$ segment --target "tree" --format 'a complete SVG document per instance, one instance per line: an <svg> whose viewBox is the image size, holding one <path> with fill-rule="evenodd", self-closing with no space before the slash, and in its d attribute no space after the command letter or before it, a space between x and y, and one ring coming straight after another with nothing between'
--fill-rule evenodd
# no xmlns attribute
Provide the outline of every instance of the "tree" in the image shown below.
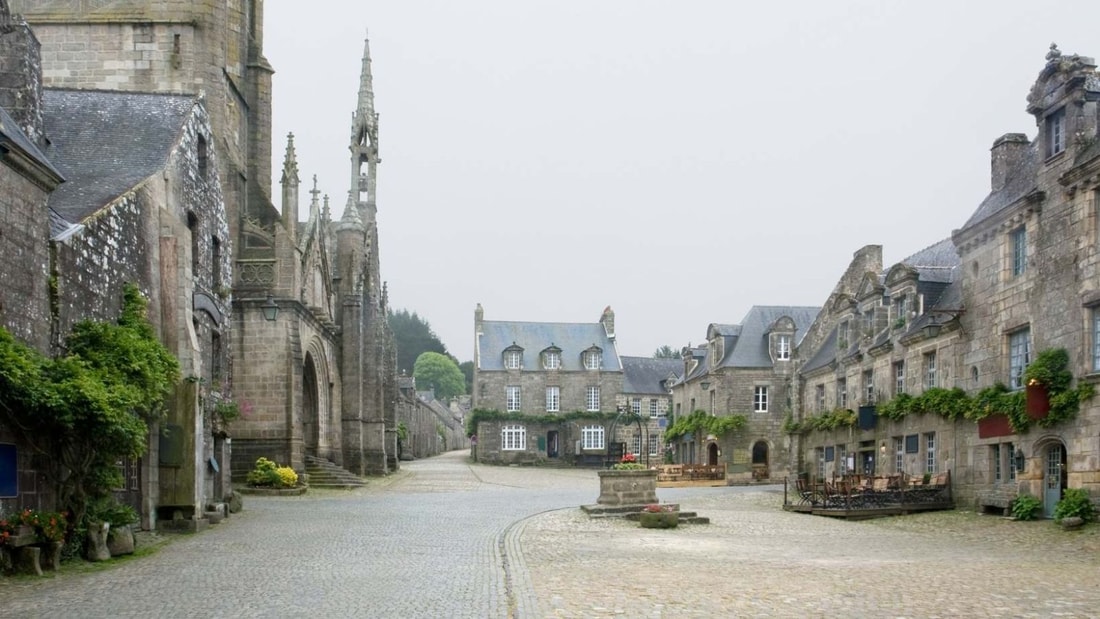
<svg viewBox="0 0 1100 619"><path fill-rule="evenodd" d="M680 359L681 357L679 352L667 345L663 345L655 350L652 357L656 359Z"/></svg>
<svg viewBox="0 0 1100 619"><path fill-rule="evenodd" d="M66 355L51 360L14 339L10 333L0 327L0 420L47 463L46 476L56 489L59 507L72 513L74 522L81 522L89 501L108 496L123 481L116 466L118 459L141 457L147 447L148 423L161 418L166 400L179 378L178 362L156 338L146 316L147 303L135 286L127 285L124 291L123 310L116 324L85 321L76 324L66 341Z"/></svg>
<svg viewBox="0 0 1100 619"><path fill-rule="evenodd" d="M459 364L459 367L465 377L466 389L465 393L469 394L472 393L473 383L474 365L472 361L466 361Z"/></svg>
<svg viewBox="0 0 1100 619"><path fill-rule="evenodd" d="M448 354L445 346L432 330L428 322L422 319L414 312L403 309L396 312L391 311L388 318L389 324L394 336L397 347L397 364L398 372L409 374L414 371L414 365L419 356L425 352L433 352L443 354Z"/></svg>
<svg viewBox="0 0 1100 619"><path fill-rule="evenodd" d="M461 370L451 357L440 353L432 352L424 352L416 360L413 373L418 389L434 389L436 398L445 401L455 396L465 394L465 380Z"/></svg>

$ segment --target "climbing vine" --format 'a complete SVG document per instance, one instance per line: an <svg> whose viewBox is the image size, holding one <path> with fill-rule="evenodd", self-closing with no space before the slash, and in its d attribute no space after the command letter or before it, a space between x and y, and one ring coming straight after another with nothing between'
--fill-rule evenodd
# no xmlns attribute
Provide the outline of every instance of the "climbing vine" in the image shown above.
<svg viewBox="0 0 1100 619"><path fill-rule="evenodd" d="M747 424L747 416L740 414L734 414L719 416L714 416L702 410L696 410L690 414L679 418L665 431L664 436L666 442L674 442L682 436L699 432L719 436L739 430Z"/></svg>
<svg viewBox="0 0 1100 619"><path fill-rule="evenodd" d="M66 341L64 355L49 359L15 339L10 333L0 327L0 421L49 465L44 472L55 488L60 506L74 515L74 522L80 521L90 500L108 495L112 489L122 485L117 460L142 456L146 448L150 422L162 419L166 399L179 378L178 362L159 341L146 317L147 302L134 285L124 287L122 312L116 323L85 321L76 324Z"/></svg>

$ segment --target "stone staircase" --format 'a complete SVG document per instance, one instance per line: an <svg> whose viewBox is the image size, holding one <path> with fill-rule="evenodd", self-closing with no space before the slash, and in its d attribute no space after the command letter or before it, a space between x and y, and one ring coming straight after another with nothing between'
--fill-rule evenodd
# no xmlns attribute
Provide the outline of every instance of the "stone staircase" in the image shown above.
<svg viewBox="0 0 1100 619"><path fill-rule="evenodd" d="M311 456L305 456L305 466L308 477L308 486L316 488L329 488L346 489L366 486L366 481L359 477L327 460Z"/></svg>
<svg viewBox="0 0 1100 619"><path fill-rule="evenodd" d="M638 521L645 505L620 505L616 506L600 505L581 506L581 508L590 518L606 518L615 517L633 521ZM699 516L697 512L687 511L679 511L679 506L677 505L678 520L679 524L710 524L710 517Z"/></svg>

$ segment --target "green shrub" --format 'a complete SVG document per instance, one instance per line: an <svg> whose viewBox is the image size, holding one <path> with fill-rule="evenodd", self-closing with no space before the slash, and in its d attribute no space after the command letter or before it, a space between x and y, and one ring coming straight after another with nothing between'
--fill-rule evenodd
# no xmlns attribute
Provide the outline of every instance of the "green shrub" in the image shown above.
<svg viewBox="0 0 1100 619"><path fill-rule="evenodd" d="M277 486L281 483L277 471L278 467L276 463L264 457L260 457L256 462L255 468L247 474L247 484L254 486Z"/></svg>
<svg viewBox="0 0 1100 619"><path fill-rule="evenodd" d="M1029 495L1018 495L1013 501L1011 505L1011 511L1013 516L1018 520L1030 521L1036 518L1042 505L1041 501L1036 497Z"/></svg>
<svg viewBox="0 0 1100 619"><path fill-rule="evenodd" d="M1078 488L1069 488L1064 491L1062 499L1057 503L1054 513L1054 521L1060 521L1065 518L1072 517L1079 517L1085 522L1090 522L1096 519L1096 511L1088 492L1084 489Z"/></svg>

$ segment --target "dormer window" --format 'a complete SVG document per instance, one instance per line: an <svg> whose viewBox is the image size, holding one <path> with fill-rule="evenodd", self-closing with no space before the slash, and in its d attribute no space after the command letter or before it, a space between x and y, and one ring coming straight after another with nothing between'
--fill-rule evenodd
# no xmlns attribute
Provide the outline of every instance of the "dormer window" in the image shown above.
<svg viewBox="0 0 1100 619"><path fill-rule="evenodd" d="M582 361L585 369L590 370L597 370L601 368L602 362L602 352L598 348L595 348L584 351L582 354Z"/></svg>
<svg viewBox="0 0 1100 619"><path fill-rule="evenodd" d="M907 312L907 297L905 294L901 294L893 298L894 312L894 327L899 328L904 327L908 319Z"/></svg>
<svg viewBox="0 0 1100 619"><path fill-rule="evenodd" d="M711 343L712 366L717 366L722 360L724 356L724 349L722 337L718 337Z"/></svg>
<svg viewBox="0 0 1100 619"><path fill-rule="evenodd" d="M845 350L848 348L849 338L849 323L847 320L840 323L838 330L837 345L838 349Z"/></svg>
<svg viewBox="0 0 1100 619"><path fill-rule="evenodd" d="M1064 151L1066 146L1065 109L1063 108L1051 114L1045 119L1046 137L1046 158L1052 157Z"/></svg>
<svg viewBox="0 0 1100 619"><path fill-rule="evenodd" d="M543 369L550 370L556 370L561 368L561 353L560 349L554 348L546 349L542 354L542 361Z"/></svg>
<svg viewBox="0 0 1100 619"><path fill-rule="evenodd" d="M515 346L509 348L504 351L504 367L511 370L520 369L522 365L523 349Z"/></svg>
<svg viewBox="0 0 1100 619"><path fill-rule="evenodd" d="M790 360L791 350L791 336L787 334L779 334L776 339L776 359L784 361Z"/></svg>

